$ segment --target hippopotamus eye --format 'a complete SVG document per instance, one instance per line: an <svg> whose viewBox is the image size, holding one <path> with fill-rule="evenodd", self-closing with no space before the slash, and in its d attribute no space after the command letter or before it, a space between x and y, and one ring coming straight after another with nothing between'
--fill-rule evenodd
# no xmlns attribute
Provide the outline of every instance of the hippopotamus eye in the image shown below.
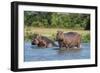
<svg viewBox="0 0 100 73"><path fill-rule="evenodd" d="M58 35L58 34L59 33L55 34Z"/></svg>

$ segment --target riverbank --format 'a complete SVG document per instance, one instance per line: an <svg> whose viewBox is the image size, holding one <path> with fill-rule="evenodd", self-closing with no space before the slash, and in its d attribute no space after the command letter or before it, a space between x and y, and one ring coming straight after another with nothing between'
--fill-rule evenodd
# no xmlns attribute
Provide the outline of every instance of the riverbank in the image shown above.
<svg viewBox="0 0 100 73"><path fill-rule="evenodd" d="M82 38L82 42L86 42L84 43L90 42L90 31L86 30L79 29L81 30L77 29L79 30L74 29L70 29L60 28L40 28L36 27L38 28L34 27L25 27L24 31L24 35L25 39L24 37L25 41L27 40L31 40L34 35L35 34L39 34L47 37L51 39L51 40L55 40L55 37L58 30L60 30L66 33L67 32L76 32L80 34L81 34Z"/></svg>

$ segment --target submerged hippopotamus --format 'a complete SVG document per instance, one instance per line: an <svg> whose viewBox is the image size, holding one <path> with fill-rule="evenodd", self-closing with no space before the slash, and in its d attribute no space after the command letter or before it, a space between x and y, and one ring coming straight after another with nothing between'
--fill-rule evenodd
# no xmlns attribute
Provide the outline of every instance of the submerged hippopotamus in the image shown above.
<svg viewBox="0 0 100 73"><path fill-rule="evenodd" d="M64 47L69 48L76 48L74 47L79 48L80 48L81 39L81 35L76 32L72 32L64 33L62 31L58 31L56 35L56 40L58 41L59 47L60 48Z"/></svg>
<svg viewBox="0 0 100 73"><path fill-rule="evenodd" d="M54 43L55 42L51 40L45 36L43 36L37 35L36 37L32 39L32 45L37 45L38 47L42 47L46 48L51 47L57 47L58 45Z"/></svg>

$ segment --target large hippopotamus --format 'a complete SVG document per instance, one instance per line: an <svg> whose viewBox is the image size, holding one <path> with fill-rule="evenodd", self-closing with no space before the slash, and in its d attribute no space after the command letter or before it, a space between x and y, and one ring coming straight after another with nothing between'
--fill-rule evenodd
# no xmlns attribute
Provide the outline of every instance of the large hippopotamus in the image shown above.
<svg viewBox="0 0 100 73"><path fill-rule="evenodd" d="M76 48L74 47L79 48L80 48L81 39L81 35L76 32L72 32L64 33L61 31L57 31L56 38L57 42L58 40L59 48L65 47L68 48Z"/></svg>
<svg viewBox="0 0 100 73"><path fill-rule="evenodd" d="M32 39L32 45L37 45L38 47L42 47L46 48L51 47L58 47L58 45L54 43L55 42L51 40L45 36L43 36L37 35L36 37Z"/></svg>

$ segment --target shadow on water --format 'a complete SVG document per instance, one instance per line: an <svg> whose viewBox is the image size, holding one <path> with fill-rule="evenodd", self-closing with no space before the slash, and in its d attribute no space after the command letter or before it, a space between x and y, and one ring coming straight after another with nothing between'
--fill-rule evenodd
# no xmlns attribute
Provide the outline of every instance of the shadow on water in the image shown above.
<svg viewBox="0 0 100 73"><path fill-rule="evenodd" d="M71 48L69 49L56 47L48 48L40 48L35 45L31 45L31 43L29 42L25 42L24 47L24 61L28 62L31 61L44 61L59 60L65 60L80 59L89 59L90 57L90 43L83 43L81 44L81 48L79 49L73 48L75 49Z"/></svg>

